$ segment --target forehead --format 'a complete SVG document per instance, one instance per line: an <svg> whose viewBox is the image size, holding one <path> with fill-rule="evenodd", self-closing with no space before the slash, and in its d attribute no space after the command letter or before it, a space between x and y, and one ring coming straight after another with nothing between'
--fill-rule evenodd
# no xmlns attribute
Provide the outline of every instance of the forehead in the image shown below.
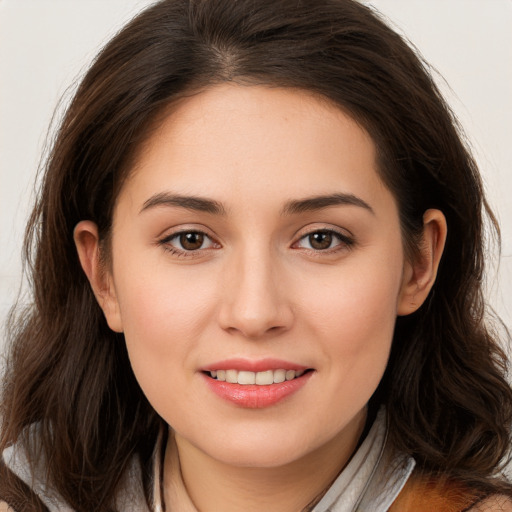
<svg viewBox="0 0 512 512"><path fill-rule="evenodd" d="M369 134L347 114L327 101L302 90L223 84L179 100L160 119L136 156L131 174L120 195L129 192L134 201L167 190L177 193L203 195L206 191L217 200L228 203L237 199L242 191L251 190L255 197L262 193L269 200L283 201L286 194L291 198L342 191L363 195L370 201L380 194L384 186L377 172L375 146Z"/></svg>

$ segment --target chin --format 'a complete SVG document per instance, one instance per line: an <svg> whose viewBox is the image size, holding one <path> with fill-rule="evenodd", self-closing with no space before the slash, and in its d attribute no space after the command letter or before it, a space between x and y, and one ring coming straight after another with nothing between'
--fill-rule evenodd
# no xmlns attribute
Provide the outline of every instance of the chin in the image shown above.
<svg viewBox="0 0 512 512"><path fill-rule="evenodd" d="M249 468L271 468L280 467L291 463L306 455L309 451L307 442L300 436L295 436L283 427L278 434L271 431L252 433L227 434L219 438L211 438L207 444L201 442L196 446L215 460L231 466ZM312 451L315 447L310 447Z"/></svg>
<svg viewBox="0 0 512 512"><path fill-rule="evenodd" d="M212 454L218 461L231 466L243 468L276 468L285 466L294 462L305 454L297 452L297 445L290 449L281 447L277 448L274 446L260 447L251 447L231 449L229 453L218 453Z"/></svg>

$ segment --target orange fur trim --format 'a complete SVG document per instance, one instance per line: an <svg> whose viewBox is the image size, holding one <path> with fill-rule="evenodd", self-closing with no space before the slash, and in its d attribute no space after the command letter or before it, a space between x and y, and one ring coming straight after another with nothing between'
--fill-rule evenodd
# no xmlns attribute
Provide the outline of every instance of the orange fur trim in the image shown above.
<svg viewBox="0 0 512 512"><path fill-rule="evenodd" d="M412 478L406 484L404 488L390 508L388 512L460 512L469 507L477 500L478 496L463 486L452 482L440 483L430 480L426 481Z"/></svg>

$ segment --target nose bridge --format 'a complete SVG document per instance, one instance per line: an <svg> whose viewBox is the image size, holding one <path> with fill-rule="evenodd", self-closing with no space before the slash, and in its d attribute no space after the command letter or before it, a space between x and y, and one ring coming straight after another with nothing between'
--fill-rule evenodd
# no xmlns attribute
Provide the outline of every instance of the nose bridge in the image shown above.
<svg viewBox="0 0 512 512"><path fill-rule="evenodd" d="M278 258L272 251L268 244L259 244L254 242L246 244L240 251L236 251L228 265L220 317L222 327L227 330L239 332L245 336L251 338L259 337L271 331L283 330L289 326L291 319L291 311L287 303L280 277Z"/></svg>

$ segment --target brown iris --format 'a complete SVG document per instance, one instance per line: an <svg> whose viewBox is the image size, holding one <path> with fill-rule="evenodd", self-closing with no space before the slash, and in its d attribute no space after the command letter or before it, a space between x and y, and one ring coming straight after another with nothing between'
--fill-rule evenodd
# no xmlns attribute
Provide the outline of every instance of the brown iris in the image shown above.
<svg viewBox="0 0 512 512"><path fill-rule="evenodd" d="M204 234L199 232L186 232L188 233L183 233L179 235L179 240L182 247L186 250L197 250L201 248L204 242Z"/></svg>
<svg viewBox="0 0 512 512"><path fill-rule="evenodd" d="M309 242L312 248L318 250L325 250L331 247L333 239L333 233L326 231L318 231L313 233L308 236Z"/></svg>

